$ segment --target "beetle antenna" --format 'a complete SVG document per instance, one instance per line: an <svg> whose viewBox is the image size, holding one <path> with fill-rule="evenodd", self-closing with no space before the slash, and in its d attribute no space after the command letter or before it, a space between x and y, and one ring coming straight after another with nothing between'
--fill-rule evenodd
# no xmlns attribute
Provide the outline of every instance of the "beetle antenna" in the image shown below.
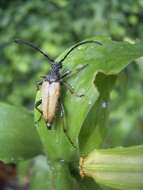
<svg viewBox="0 0 143 190"><path fill-rule="evenodd" d="M63 58L59 61L60 63L63 62L72 51L79 46L87 43L95 43L99 45L104 45L102 43L97 41L92 40L88 40L86 41L80 42L75 45L69 49L69 50Z"/></svg>
<svg viewBox="0 0 143 190"><path fill-rule="evenodd" d="M34 44L30 42L25 41L20 39L15 39L14 42L20 44L24 44L31 47L36 50L40 52L42 54L49 60L51 66L54 62L55 61L51 58L50 57L47 53L43 52L39 47Z"/></svg>

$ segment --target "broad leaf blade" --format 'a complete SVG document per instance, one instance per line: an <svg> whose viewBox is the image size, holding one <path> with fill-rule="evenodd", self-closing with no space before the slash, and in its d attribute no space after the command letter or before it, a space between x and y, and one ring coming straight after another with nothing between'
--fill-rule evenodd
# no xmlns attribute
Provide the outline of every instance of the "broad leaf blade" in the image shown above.
<svg viewBox="0 0 143 190"><path fill-rule="evenodd" d="M104 45L99 45L95 43L85 44L75 49L66 59L63 64L63 73L67 70L74 72L82 66L87 64L89 65L79 72L73 75L69 78L65 78L64 81L70 84L74 89L75 93L84 94L84 97L78 97L74 94L71 94L67 88L63 85L62 87L61 98L65 111L64 121L64 125L66 128L67 133L64 133L63 122L56 116L54 121L52 130L48 131L43 121L38 122L37 128L41 138L46 151L52 159L64 159L69 160L77 153L73 148L72 143L78 151L79 143L78 138L83 124L89 113L101 96L107 91L103 89L107 88L104 85L100 91L96 85L96 77L98 73L104 73L104 75L116 75L133 60L143 55L143 47L141 43L133 44L135 45L124 42L115 42L107 38L107 39L101 37L99 41ZM83 141L87 142L90 137L91 132L87 137L82 139L80 135L80 142ZM35 121L37 121L40 115L36 113ZM109 99L110 88L107 93L107 99ZM107 76L107 82L105 79L105 85L107 85L109 80ZM95 143L100 144L103 138L101 135L100 143ZM81 151L86 153L87 148ZM113 79L111 86L115 85ZM84 145L83 148L88 147L88 145ZM96 128L93 124L91 128ZM59 145L54 142L60 142ZM64 56L62 55L58 60ZM70 137L70 140L66 137ZM95 145L91 147L93 149ZM60 113L60 110L57 111Z"/></svg>
<svg viewBox="0 0 143 190"><path fill-rule="evenodd" d="M95 86L96 86L98 90L100 95L99 95L98 99L94 105L91 109L86 118L82 127L81 134L80 132L79 138L80 152L81 156L85 156L94 149L100 147L103 142L103 140L107 130L108 119L108 115L110 104L109 96L113 86L116 80L116 76L114 75L110 75L108 76L101 73L99 73L96 78L95 82Z"/></svg>
<svg viewBox="0 0 143 190"><path fill-rule="evenodd" d="M109 75L116 75L128 65L132 61L137 58L141 57L143 54L143 44L139 43L133 45L126 42L115 42L111 40L100 39L99 41L103 44L102 46L95 44L89 44L83 45L73 51L67 58L64 63L64 69L74 71L81 65L88 64L88 66L83 70L76 75L75 75L65 81L72 85L76 92L85 94L85 96L81 98L75 96L70 94L66 88L63 98L63 103L65 107L67 131L73 142L77 143L78 136L80 132L82 126L87 115L91 109L107 90L108 80L111 79L107 77L104 84L102 82L104 81L98 81L98 85L102 84L102 89L99 91L96 85L96 77L98 73L103 73L108 76ZM110 82L112 87L108 90L107 95L111 91L115 81ZM82 140L86 142L86 138ZM95 80L95 85L93 84ZM89 138L89 136L86 137ZM109 99L108 95L107 96Z"/></svg>
<svg viewBox="0 0 143 190"><path fill-rule="evenodd" d="M34 127L33 117L31 113L28 112L23 109L2 103L0 103L0 160L2 160L6 162L13 162L19 160L32 158L38 154L42 153L42 147L37 133Z"/></svg>

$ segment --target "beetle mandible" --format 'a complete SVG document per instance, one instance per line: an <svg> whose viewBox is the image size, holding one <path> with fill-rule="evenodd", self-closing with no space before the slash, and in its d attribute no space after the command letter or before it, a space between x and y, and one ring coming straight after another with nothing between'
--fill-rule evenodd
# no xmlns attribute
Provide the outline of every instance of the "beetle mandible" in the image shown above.
<svg viewBox="0 0 143 190"><path fill-rule="evenodd" d="M66 71L62 76L60 73L61 68L62 70L63 62L72 51L79 46L88 43L95 43L99 45L101 45L103 44L99 42L94 40L89 40L80 42L75 45L69 49L69 50L61 60L59 61L58 62L51 58L48 54L44 52L37 46L30 42L25 41L20 39L16 39L15 42L20 44L24 44L29 46L38 51L45 56L48 60L51 67L51 69L47 75L43 76L43 80L38 83L38 86L40 86L41 95L41 99L35 103L35 107L41 114L46 123L47 128L50 129L51 129L53 120L55 115L56 110L59 100L61 92L61 84L64 84L68 88L71 93L75 94L74 89L73 91L72 87L63 82L63 79L68 76L72 75L72 71ZM79 72L85 68L88 64L84 64L83 66L76 70ZM76 95L80 97L83 95L76 94ZM42 109L37 108L40 106L40 104Z"/></svg>

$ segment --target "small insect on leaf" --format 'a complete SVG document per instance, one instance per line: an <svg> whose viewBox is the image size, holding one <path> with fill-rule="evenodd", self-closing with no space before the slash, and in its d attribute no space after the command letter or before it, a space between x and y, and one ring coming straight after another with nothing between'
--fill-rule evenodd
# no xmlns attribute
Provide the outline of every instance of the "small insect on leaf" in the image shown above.
<svg viewBox="0 0 143 190"><path fill-rule="evenodd" d="M72 51L79 46L80 46L87 43L95 43L99 45L103 45L100 42L92 40L85 41L78 43L71 48L61 60L57 62L51 58L50 57L47 53L43 52L40 48L33 44L34 43L24 41L19 39L18 39L14 42L27 45L37 50L45 56L48 60L51 67L51 69L47 75L43 76L43 80L38 83L39 89L41 93L41 99L36 102L35 107L40 113L41 115L37 122L38 122L42 116L45 121L47 128L50 129L52 128L52 124L54 120L55 115L57 106L59 103L60 102L60 106L63 110L62 102L60 100L61 90L61 84L62 84L73 94L79 97L81 97L84 95L82 94L77 94L71 86L64 81L62 80L65 78L70 77L74 74L76 74L74 72L67 70L61 77L60 71L62 68L62 64L63 62ZM85 69L88 64L84 65L80 65L76 72L77 73ZM63 114L60 115L63 117ZM38 107L41 106L41 108ZM61 112L64 113L64 111ZM65 128L64 131L66 131Z"/></svg>

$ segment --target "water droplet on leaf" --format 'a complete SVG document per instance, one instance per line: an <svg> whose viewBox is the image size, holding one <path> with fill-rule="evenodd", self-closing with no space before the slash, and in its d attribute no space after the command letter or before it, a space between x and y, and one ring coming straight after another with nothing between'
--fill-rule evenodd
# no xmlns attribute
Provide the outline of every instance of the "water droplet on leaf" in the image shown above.
<svg viewBox="0 0 143 190"><path fill-rule="evenodd" d="M107 102L105 101L103 101L101 105L103 107L101 108L106 108L107 106Z"/></svg>

